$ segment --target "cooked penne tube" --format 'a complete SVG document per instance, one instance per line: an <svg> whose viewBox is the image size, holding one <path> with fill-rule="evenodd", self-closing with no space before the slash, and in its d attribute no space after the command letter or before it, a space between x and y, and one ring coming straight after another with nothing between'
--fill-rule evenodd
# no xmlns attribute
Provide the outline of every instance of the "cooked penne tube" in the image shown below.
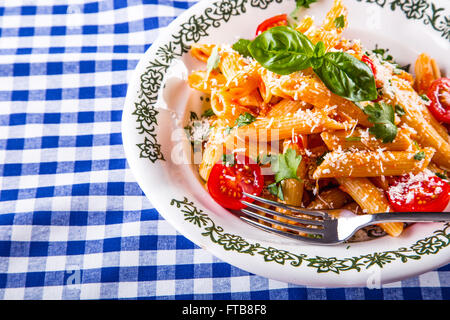
<svg viewBox="0 0 450 320"><path fill-rule="evenodd" d="M239 137L248 137L252 140L268 141L288 139L289 138L296 134L309 134L321 132L325 130L337 130L348 129L355 123L344 123L336 121L323 114L322 112L308 109L306 110L299 109L294 114L277 117L257 119L257 120L247 125L240 127L234 129L233 134Z"/></svg>
<svg viewBox="0 0 450 320"><path fill-rule="evenodd" d="M433 81L441 77L440 71L435 60L431 58L427 53L421 53L416 60L414 68L415 68L415 72L416 76L414 84L414 87L419 94L426 94L428 89Z"/></svg>
<svg viewBox="0 0 450 320"><path fill-rule="evenodd" d="M302 159L297 169L297 175L299 179L287 179L283 181L281 185L284 197L284 203L291 205L297 206L301 206L303 197L304 187L304 179L306 175L306 169L307 171L306 163L306 159ZM294 150L299 154L301 153L298 144L292 142L292 138L291 140L286 140L283 144L283 154L290 148Z"/></svg>
<svg viewBox="0 0 450 320"><path fill-rule="evenodd" d="M342 0L334 0L332 8L326 13L322 24L315 25L313 17L304 14L296 28L303 36L285 26L274 28L253 39L241 39L233 44L192 44L190 52L191 56L207 64L203 70L191 72L187 80L190 87L210 97L211 109L196 117L192 114L186 132L192 142L200 135L202 143L193 144L195 164L199 162L198 148L204 149L198 169L200 177L208 182L208 190L215 201L225 208L236 211L242 208L242 191L253 192L258 196L298 207L321 210L345 208L359 214L372 214L397 211L439 211L448 199L447 184L438 179L447 181L450 168L450 137L448 124L439 122L445 118L435 117L433 107L423 95L428 92L432 82L441 76L437 62L425 53L419 55L415 64L415 76L398 65L386 49L376 48L371 50L363 46L359 40L342 38L344 31L349 24L347 11ZM401 223L378 224L388 234L395 237L401 234L405 225ZM360 229L349 241L367 240L366 230L382 231L378 226ZM259 26L277 21L284 26L286 14L282 12ZM264 225L307 236L321 236L304 234L260 220ZM262 205L289 215L302 216L271 205ZM231 162L230 155L239 161L249 158L251 164ZM307 64L297 49L312 57ZM265 216L281 221L288 221L273 213ZM440 98L445 100L446 92L441 88L439 92ZM201 125L193 126L193 118L200 120ZM294 50L286 50L286 40Z"/></svg>
<svg viewBox="0 0 450 320"><path fill-rule="evenodd" d="M299 72L286 76L281 76L275 75L269 72L262 73L263 82L272 81L272 85L267 85L274 95L278 95L284 97L288 97L295 100L301 100L322 109L326 109L336 105L336 111L358 121L359 124L367 127L372 126L363 111L350 101L334 94L320 81L316 75L304 74Z"/></svg>
<svg viewBox="0 0 450 320"><path fill-rule="evenodd" d="M338 188L333 188L328 190L324 191L317 195L315 199L306 207L309 209L321 210L328 209L337 209L342 207L351 200L349 195Z"/></svg>
<svg viewBox="0 0 450 320"><path fill-rule="evenodd" d="M448 142L448 136L443 138L439 133L423 116L422 108L425 108L423 100L419 96L410 86L407 82L393 77L391 82L396 94L393 98L394 103L402 106L406 113L401 120L416 131L416 139L421 145L434 148L436 152L433 159L437 164L450 169L450 145Z"/></svg>
<svg viewBox="0 0 450 320"><path fill-rule="evenodd" d="M302 101L297 101L289 99L282 99L281 101L276 104L270 109L266 115L266 118L279 117L285 115L289 115L295 113L296 111L300 109L304 109L308 108L308 104Z"/></svg>
<svg viewBox="0 0 450 320"><path fill-rule="evenodd" d="M211 94L213 90L214 91L218 90L223 87L226 83L225 77L221 74L217 72L213 71L211 72L209 77L206 76L206 71L195 71L188 76L188 83L190 87L197 90L207 94Z"/></svg>
<svg viewBox="0 0 450 320"><path fill-rule="evenodd" d="M225 136L226 135L225 131L227 127L225 121L219 119L215 124L210 133L209 138L202 155L202 160L199 166L199 175L203 180L207 181L211 170L215 163L219 161L224 153L225 148L224 144Z"/></svg>
<svg viewBox="0 0 450 320"><path fill-rule="evenodd" d="M388 201L383 192L376 187L366 178L336 178L341 186L342 190L349 194L359 206L360 206L364 213L374 214L392 211ZM391 223L382 223L378 225L390 235L395 237L400 235L403 230L403 223L399 222L393 222Z"/></svg>
<svg viewBox="0 0 450 320"><path fill-rule="evenodd" d="M416 173L422 171L428 166L435 151L431 148L425 148L419 151L407 152L409 151L382 151L378 152L372 151L364 151L350 152L334 151L329 153L324 157L324 161L318 166L313 175L314 179L337 177L364 177L387 176L393 176L406 174L411 172Z"/></svg>
<svg viewBox="0 0 450 320"><path fill-rule="evenodd" d="M344 150L348 149L359 150L376 150L381 149L389 151L403 151L412 150L413 142L406 130L400 130L392 143L384 143L368 132L368 130L358 129L353 131L322 132L321 136L327 147L331 150L343 149Z"/></svg>
<svg viewBox="0 0 450 320"><path fill-rule="evenodd" d="M201 61L206 62L210 56L212 52L212 51L216 45L200 44L195 43L191 45L191 47L190 54L194 57Z"/></svg>

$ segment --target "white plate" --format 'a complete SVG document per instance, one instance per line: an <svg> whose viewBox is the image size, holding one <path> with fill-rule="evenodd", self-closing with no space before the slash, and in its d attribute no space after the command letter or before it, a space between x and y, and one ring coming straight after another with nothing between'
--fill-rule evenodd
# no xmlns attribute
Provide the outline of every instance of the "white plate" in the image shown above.
<svg viewBox="0 0 450 320"><path fill-rule="evenodd" d="M316 246L304 244L270 234L248 225L215 203L202 186L193 165L186 164L190 147L183 130L189 110L200 110L199 94L190 89L185 81L189 72L203 66L186 54L192 42L215 43L233 43L239 37L251 38L258 23L271 16L292 11L295 1L265 0L225 0L221 1L202 1L185 12L166 28L140 61L129 85L122 121L123 142L128 162L140 186L160 214L187 238L224 261L255 274L290 283L320 287L376 286L417 275L450 262L450 225L435 223L414 224L398 238L384 237L369 241L335 246ZM426 52L435 58L446 75L450 74L449 50L450 28L445 18L449 13L449 2L445 0L429 2L422 0L344 0L349 12L349 27L345 34L349 38L359 38L367 48L374 48L376 44L389 50L400 64L413 63L420 52ZM332 5L332 0L320 0L304 12L315 17L319 23Z"/></svg>

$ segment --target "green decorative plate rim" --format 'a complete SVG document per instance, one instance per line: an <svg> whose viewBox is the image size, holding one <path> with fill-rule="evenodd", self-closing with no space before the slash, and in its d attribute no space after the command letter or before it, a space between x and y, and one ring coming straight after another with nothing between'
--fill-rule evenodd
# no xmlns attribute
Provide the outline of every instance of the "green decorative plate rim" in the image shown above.
<svg viewBox="0 0 450 320"><path fill-rule="evenodd" d="M203 210L197 208L193 202L184 197L183 200L172 199L170 205L175 206L180 209L179 212L183 214L184 220L196 226L202 231L201 235L208 238L214 243L220 246L225 250L254 256L261 255L265 262L272 262L284 265L287 263L294 267L304 266L316 269L317 273L333 272L338 274L341 272L352 270L361 271L363 268L368 269L373 266L377 266L381 268L386 264L390 263L397 260L405 263L411 260L418 260L427 255L436 254L442 249L450 245L450 223L445 224L443 229L434 231L433 235L417 241L409 247L402 247L395 250L383 251L357 256L342 258L317 256L313 257L302 253L293 253L285 250L281 250L270 246L266 247L257 242L252 243L240 236L226 232L222 227L217 225Z"/></svg>

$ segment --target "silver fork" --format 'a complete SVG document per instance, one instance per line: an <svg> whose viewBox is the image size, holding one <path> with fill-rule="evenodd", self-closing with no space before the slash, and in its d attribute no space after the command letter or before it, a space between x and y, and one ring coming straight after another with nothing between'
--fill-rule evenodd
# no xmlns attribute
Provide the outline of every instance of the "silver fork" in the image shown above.
<svg viewBox="0 0 450 320"><path fill-rule="evenodd" d="M301 214L301 217L286 214L246 201L240 201L248 207L240 210L244 215L239 217L244 221L263 230L301 241L324 245L341 243L347 240L358 230L369 225L388 222L445 222L450 221L450 212L431 212L421 213L417 212L411 213L382 213L362 215L357 215L346 209L324 210L313 210L295 207L249 194L244 192L244 195L266 205L289 211L295 214ZM287 220L286 222L277 220L260 213L258 211ZM249 218L249 217L270 223L268 225ZM274 226L282 227L282 229L275 228ZM285 231L284 229L290 230L291 232Z"/></svg>

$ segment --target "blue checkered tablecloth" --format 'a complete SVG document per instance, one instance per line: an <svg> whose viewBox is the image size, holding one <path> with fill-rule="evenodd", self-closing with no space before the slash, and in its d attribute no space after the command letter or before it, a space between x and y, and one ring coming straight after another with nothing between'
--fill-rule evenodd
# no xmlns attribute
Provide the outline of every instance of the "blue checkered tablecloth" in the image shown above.
<svg viewBox="0 0 450 320"><path fill-rule="evenodd" d="M431 272L377 289L361 288L342 288L324 289L299 286L278 282L248 273L221 261L183 237L159 215L146 198L133 177L124 155L121 134L121 119L128 81L139 60L166 25L197 1L141 0L70 1L56 0L22 1L2 0L0 6L0 298L9 299L268 299L450 299L450 265Z"/></svg>

